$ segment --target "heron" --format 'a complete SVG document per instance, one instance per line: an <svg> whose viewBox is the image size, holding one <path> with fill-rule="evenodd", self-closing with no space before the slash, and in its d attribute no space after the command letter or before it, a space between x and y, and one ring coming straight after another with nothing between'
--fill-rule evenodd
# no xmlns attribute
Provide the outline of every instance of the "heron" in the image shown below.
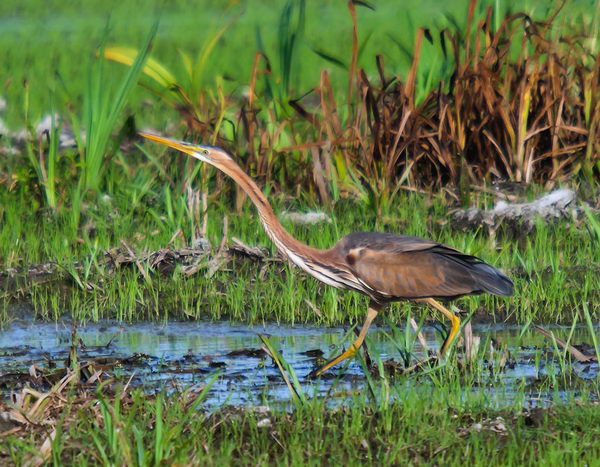
<svg viewBox="0 0 600 467"><path fill-rule="evenodd" d="M335 288L352 290L367 296L369 300L365 321L353 343L343 352L309 375L318 376L343 361L354 356L363 343L370 326L379 313L391 302L406 300L428 304L446 317L452 324L439 352L440 359L446 355L459 331L461 322L459 317L439 302L451 300L467 295L489 293L500 296L512 296L514 283L504 273L478 258L438 242L414 236L375 232L357 232L346 235L329 249L319 249L311 247L295 238L282 226L267 199L258 186L223 148L195 144L141 132L140 136L180 151L213 166L233 179L248 196L257 209L260 220L266 233L283 255L308 274L320 281Z"/></svg>

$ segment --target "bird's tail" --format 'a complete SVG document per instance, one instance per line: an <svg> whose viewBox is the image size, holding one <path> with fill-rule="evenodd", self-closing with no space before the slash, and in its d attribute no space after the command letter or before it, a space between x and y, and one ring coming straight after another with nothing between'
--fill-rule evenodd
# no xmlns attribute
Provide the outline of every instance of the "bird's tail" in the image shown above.
<svg viewBox="0 0 600 467"><path fill-rule="evenodd" d="M500 271L484 262L473 264L473 268L476 272L475 277L482 290L500 296L512 296L514 291L514 286L512 280Z"/></svg>

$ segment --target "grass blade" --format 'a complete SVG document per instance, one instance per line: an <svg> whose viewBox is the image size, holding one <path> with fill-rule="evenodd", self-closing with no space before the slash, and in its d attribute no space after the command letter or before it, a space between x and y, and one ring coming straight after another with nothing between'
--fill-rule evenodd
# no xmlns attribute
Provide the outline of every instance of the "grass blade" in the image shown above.
<svg viewBox="0 0 600 467"><path fill-rule="evenodd" d="M285 360L273 346L267 336L258 334L264 345L264 349L274 361L280 372L292 396L293 401L297 404L305 404L307 401L296 374L292 367Z"/></svg>

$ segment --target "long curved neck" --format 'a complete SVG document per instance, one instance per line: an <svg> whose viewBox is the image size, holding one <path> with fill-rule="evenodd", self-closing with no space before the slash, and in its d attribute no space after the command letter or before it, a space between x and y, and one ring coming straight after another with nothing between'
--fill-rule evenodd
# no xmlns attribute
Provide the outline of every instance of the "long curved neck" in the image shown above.
<svg viewBox="0 0 600 467"><path fill-rule="evenodd" d="M321 250L313 248L296 239L281 225L267 199L254 181L232 160L220 165L217 167L236 181L249 197L258 210L259 216L265 231L281 252L298 265L302 267L297 260L302 258L319 259L327 250Z"/></svg>

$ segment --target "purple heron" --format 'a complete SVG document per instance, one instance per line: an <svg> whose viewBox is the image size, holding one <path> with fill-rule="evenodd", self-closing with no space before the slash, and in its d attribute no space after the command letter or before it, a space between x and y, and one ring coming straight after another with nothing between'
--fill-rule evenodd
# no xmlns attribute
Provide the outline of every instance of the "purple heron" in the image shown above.
<svg viewBox="0 0 600 467"><path fill-rule="evenodd" d="M362 344L372 322L386 304L393 301L408 300L427 303L447 317L451 323L451 328L440 350L440 356L445 356L461 326L459 317L442 305L437 299L454 299L465 295L487 293L509 297L513 292L513 282L499 270L477 258L440 243L418 237L375 232L356 232L345 236L329 249L322 250L313 248L292 237L282 226L265 196L256 184L222 148L194 144L145 133L139 133L143 137L186 153L199 160L212 165L232 178L247 194L256 207L265 231L280 251L296 265L313 277L333 287L353 290L362 293L370 298L366 319L357 338L346 351L311 374L318 375L355 354Z"/></svg>

